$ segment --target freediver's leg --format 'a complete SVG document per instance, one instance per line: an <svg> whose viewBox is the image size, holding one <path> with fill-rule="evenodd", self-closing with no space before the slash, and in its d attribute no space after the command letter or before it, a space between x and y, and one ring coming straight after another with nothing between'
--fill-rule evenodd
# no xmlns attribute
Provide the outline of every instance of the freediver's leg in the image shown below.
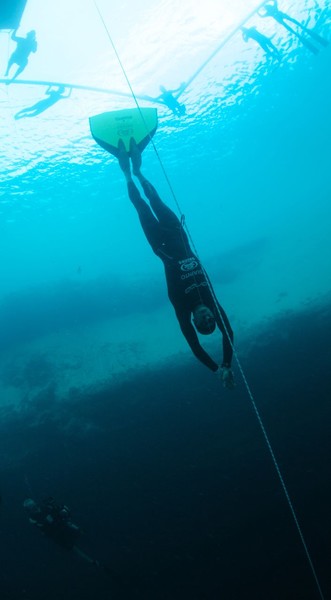
<svg viewBox="0 0 331 600"><path fill-rule="evenodd" d="M23 71L27 65L27 61L26 63L19 65L19 67L13 77L12 80L16 79Z"/></svg>
<svg viewBox="0 0 331 600"><path fill-rule="evenodd" d="M118 157L119 165L124 174L126 179L129 198L136 210L143 230L146 238L155 253L163 241L160 238L160 226L159 222L153 214L149 206L141 196L138 189L132 179L130 167L129 157L125 149L124 143L120 140L119 147L119 155Z"/></svg>
<svg viewBox="0 0 331 600"><path fill-rule="evenodd" d="M149 182L141 172L141 152L132 137L130 144L130 152L134 175L138 178L149 201L152 209L160 223L170 228L175 228L177 229L181 227L180 221L173 211L162 201L153 185Z"/></svg>
<svg viewBox="0 0 331 600"><path fill-rule="evenodd" d="M9 59L7 67L5 74L6 78L9 74L9 72L11 68L15 63L15 59L13 55L9 58Z"/></svg>

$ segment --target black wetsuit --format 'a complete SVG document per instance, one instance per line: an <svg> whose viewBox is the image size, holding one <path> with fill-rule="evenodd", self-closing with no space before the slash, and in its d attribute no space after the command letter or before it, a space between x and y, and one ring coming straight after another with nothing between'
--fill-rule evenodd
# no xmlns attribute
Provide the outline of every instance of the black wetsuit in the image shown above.
<svg viewBox="0 0 331 600"><path fill-rule="evenodd" d="M213 313L218 327L223 335L223 366L230 367L232 358L232 347L229 338L233 341L233 333L228 319L225 312L217 301L217 308L211 290L211 285L198 259L190 247L186 232L176 215L163 203L155 189L145 178L142 182L143 189L150 203L152 210L141 196L133 181L128 182L129 196L138 213L141 224L146 237L154 252L162 261L164 265L169 298L174 307L181 329L190 347L197 358L212 371L218 370L218 365L205 351L200 344L194 327L191 321L191 313L200 304L207 306Z"/></svg>

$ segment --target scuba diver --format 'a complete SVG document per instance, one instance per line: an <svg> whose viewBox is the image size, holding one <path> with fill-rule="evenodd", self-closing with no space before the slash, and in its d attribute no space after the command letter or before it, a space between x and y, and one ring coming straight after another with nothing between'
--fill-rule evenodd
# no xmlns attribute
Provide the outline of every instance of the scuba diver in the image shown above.
<svg viewBox="0 0 331 600"><path fill-rule="evenodd" d="M88 555L80 548L76 546L76 542L81 536L83 532L81 528L72 521L70 509L66 505L57 503L52 496L43 499L39 505L31 498L26 498L22 504L29 518L29 522L35 526L46 536L50 538L57 544L67 550L71 550L83 560L112 578L116 582L122 585L124 582L122 577L106 564L94 559Z"/></svg>
<svg viewBox="0 0 331 600"><path fill-rule="evenodd" d="M233 351L233 333L227 315L216 299L210 282L199 260L190 247L187 235L183 228L184 223L163 203L154 187L141 173L141 152L133 138L130 139L130 154L126 150L123 140L119 140L117 156L119 165L125 176L129 197L138 214L143 231L153 251L162 261L164 265L169 298L174 307L181 330L195 356L208 368L214 372L218 372L221 377L224 387L230 389L234 388L234 378L231 366ZM217 326L223 337L223 361L220 367L200 345L196 330L201 334L211 334ZM151 208L141 196L132 178L129 157L131 158L133 174L139 181L150 204ZM191 321L193 315L194 327Z"/></svg>
<svg viewBox="0 0 331 600"><path fill-rule="evenodd" d="M257 30L255 26L248 28L241 26L243 41L247 42L251 39L257 42L262 49L264 50L267 55L280 60L280 54L278 50L269 37L266 36Z"/></svg>
<svg viewBox="0 0 331 600"><path fill-rule="evenodd" d="M326 47L328 45L328 41L286 13L279 10L277 0L270 0L257 11L260 17L271 17L293 34L313 53L316 54L320 51L312 44L288 24L287 21L293 23L309 36L322 45Z"/></svg>
<svg viewBox="0 0 331 600"><path fill-rule="evenodd" d="M29 517L29 521L38 528L45 535L51 538L62 547L70 550L74 548L77 540L81 535L81 530L71 519L70 509L65 505L57 504L51 496L42 501L39 506L33 499L28 498L24 501L23 506Z"/></svg>
<svg viewBox="0 0 331 600"><path fill-rule="evenodd" d="M26 37L22 37L16 36L16 28L10 38L17 43L16 49L12 54L9 59L5 75L7 77L11 68L13 64L17 64L18 68L11 80L7 82L7 84L16 79L19 74L21 74L26 67L28 63L28 58L31 52L35 53L37 50L36 32L32 30L27 33Z"/></svg>

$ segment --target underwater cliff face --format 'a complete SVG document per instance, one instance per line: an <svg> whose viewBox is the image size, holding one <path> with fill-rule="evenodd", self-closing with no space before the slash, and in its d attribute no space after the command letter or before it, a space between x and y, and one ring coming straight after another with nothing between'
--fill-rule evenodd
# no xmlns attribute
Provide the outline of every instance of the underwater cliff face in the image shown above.
<svg viewBox="0 0 331 600"><path fill-rule="evenodd" d="M105 600L111 593L120 598L215 598L223 595L228 598L301 598L305 600L316 597L315 587L294 525L252 408L240 380L234 393L226 392L202 367L167 364L165 368L144 371L113 385L83 391L75 389L60 403L51 387L26 398L15 418L2 419L0 442L3 499L0 524L4 550L1 583L5 598L42 597L89 598L93 593ZM308 309L304 315L284 317L251 339L250 350L244 348L244 366L303 529L325 594L331 589L329 569L330 491L327 457L331 454L328 427L330 412L329 342L331 330L330 313ZM102 574L44 538L27 523L20 502L27 496L44 497L50 493L68 504L85 533L81 541L84 551L107 564L112 575ZM312 361L311 349L319 347L319 361Z"/></svg>
<svg viewBox="0 0 331 600"><path fill-rule="evenodd" d="M89 131L88 116L135 105L111 43L115 45L140 106L157 106L159 121L154 140L143 153L144 172L172 209L180 208L198 251L235 331L236 349L273 444L326 596L331 586L329 578L330 489L326 467L329 448L330 350L330 181L328 177L330 158L330 49L308 37L318 54L272 19L250 16L245 26L256 27L279 49L281 60L271 57L253 40L246 42L236 29L258 4L254 2L181 2L98 3L103 21L91 2L82 16L75 3L59 3L42 12L34 0L29 0L17 36L36 29L38 47L15 84L0 78L0 181L0 285L1 531L6 547L1 585L6 599L102 597L215 599L319 597L237 366L234 362L237 386L232 395L191 355L168 300L162 264L146 243L116 160L96 145ZM25 496L41 497L51 493L69 504L86 531L84 550L113 566L112 578L99 577L76 557L66 555L29 527L21 506ZM329 40L330 12L327 2L284 2L279 8ZM184 114L175 114L158 98L161 85L172 91L183 84L177 100L186 107ZM0 31L2 73L15 46L8 31ZM220 361L220 339L215 335L202 340L209 352ZM49 86L58 93L58 100L44 104Z"/></svg>

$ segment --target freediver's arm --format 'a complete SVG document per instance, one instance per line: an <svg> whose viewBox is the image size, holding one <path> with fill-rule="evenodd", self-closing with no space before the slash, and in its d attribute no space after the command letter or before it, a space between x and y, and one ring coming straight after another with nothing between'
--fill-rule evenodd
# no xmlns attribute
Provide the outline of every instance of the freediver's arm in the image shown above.
<svg viewBox="0 0 331 600"><path fill-rule="evenodd" d="M151 102L155 102L158 103L163 104L165 103L161 100L162 94L161 95L157 97L153 97L145 95L144 96L140 96L140 98Z"/></svg>
<svg viewBox="0 0 331 600"><path fill-rule="evenodd" d="M17 29L15 29L12 34L11 37L12 40L16 42L18 42L23 39L24 38L22 38L18 36L16 36Z"/></svg>
<svg viewBox="0 0 331 600"><path fill-rule="evenodd" d="M234 338L232 329L226 314L218 302L217 301L218 310L215 316L216 323L222 335L223 341L223 361L217 372L221 380L224 387L228 389L234 389L235 385L234 375L231 366L233 354L233 344Z"/></svg>
<svg viewBox="0 0 331 600"><path fill-rule="evenodd" d="M174 94L180 92L185 88L186 84L186 82L181 82L180 86L177 88L173 90L167 90L169 93Z"/></svg>
<svg viewBox="0 0 331 600"><path fill-rule="evenodd" d="M234 338L232 329L229 321L227 316L225 312L222 308L218 302L218 310L215 316L216 323L222 335L223 341L223 358L222 367L226 367L230 368L232 360L233 352L233 344Z"/></svg>
<svg viewBox="0 0 331 600"><path fill-rule="evenodd" d="M273 15L275 12L279 12L277 0L269 0L269 1L265 3L265 5L260 8L257 12L258 15L262 17L273 16ZM268 8L274 9L273 14L270 14ZM259 11L264 10L263 14Z"/></svg>
<svg viewBox="0 0 331 600"><path fill-rule="evenodd" d="M242 37L245 42L247 42L249 38L248 34L248 30L242 30Z"/></svg>

